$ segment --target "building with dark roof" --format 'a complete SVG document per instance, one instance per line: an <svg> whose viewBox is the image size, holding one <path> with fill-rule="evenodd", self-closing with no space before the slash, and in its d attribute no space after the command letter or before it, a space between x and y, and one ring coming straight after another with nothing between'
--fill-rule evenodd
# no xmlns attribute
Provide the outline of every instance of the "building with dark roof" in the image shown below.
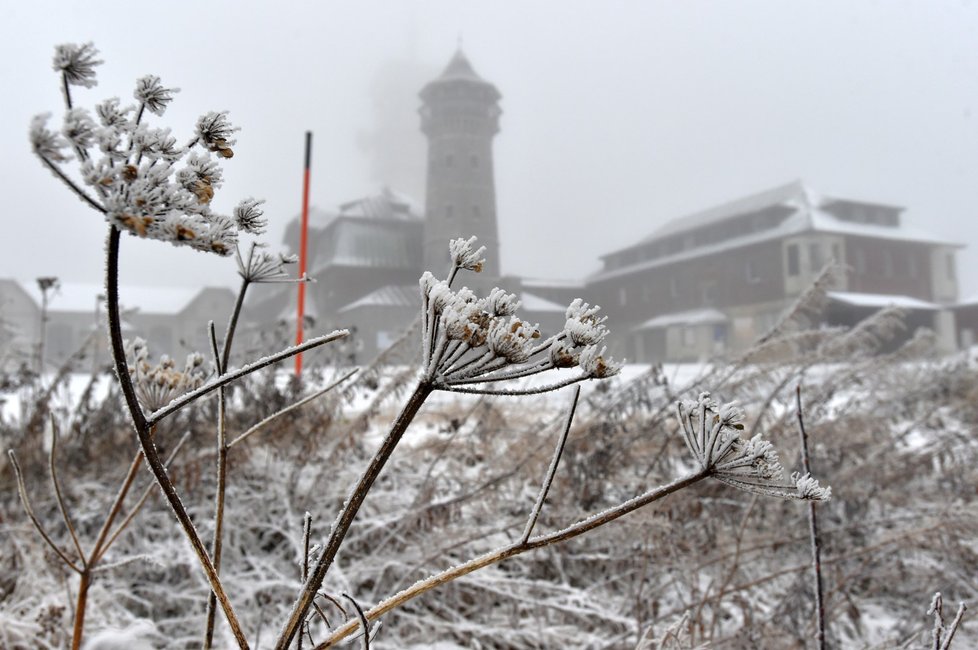
<svg viewBox="0 0 978 650"><path fill-rule="evenodd" d="M931 326L945 350L974 332L956 332L953 306L958 294L955 253L961 246L905 224L904 208L883 203L822 195L797 181L673 220L633 244L600 256L603 268L588 277L569 281L512 277L501 272L491 143L499 132L499 90L477 74L465 55L458 50L442 74L421 89L420 126L428 141L425 210L392 189L342 205L334 212L313 211L310 219L309 272L318 282L310 289L320 327L352 327L361 362L370 358L392 341L415 319L420 303L416 280L426 269L443 278L448 268L448 240L475 234L486 248L487 267L480 276L466 276L464 282L481 292L497 285L522 296L524 315L552 333L563 325L563 306L578 296L603 307L611 325L612 354L639 362L697 360L745 348L770 328L831 260L847 268L830 295L825 317L830 323L851 324L892 303L908 310L910 327ZM265 314L288 314L293 299L280 293L278 303L258 310ZM285 243L297 250L298 218L289 227ZM958 310L968 320L972 311Z"/></svg>
<svg viewBox="0 0 978 650"><path fill-rule="evenodd" d="M932 326L945 350L955 346L954 320L949 309L957 299L955 251L962 246L903 224L903 208L880 203L820 195L799 181L671 221L634 245L600 256L604 267L586 280L586 295L601 300L620 332L628 332L616 340L617 352L636 360L694 360L745 347L768 330L831 260L844 265L845 272L829 295L828 322L850 325L889 304L905 308L914 324Z"/></svg>

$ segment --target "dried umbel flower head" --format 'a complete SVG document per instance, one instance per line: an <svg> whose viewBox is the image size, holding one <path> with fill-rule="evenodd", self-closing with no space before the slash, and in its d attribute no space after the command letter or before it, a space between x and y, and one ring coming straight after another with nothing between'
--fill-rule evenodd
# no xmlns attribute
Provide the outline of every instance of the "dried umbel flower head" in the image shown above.
<svg viewBox="0 0 978 650"><path fill-rule="evenodd" d="M570 327L543 341L539 329L516 314L520 303L516 296L496 287L481 299L466 287L453 292L448 281L439 281L427 271L420 279L422 299L422 349L426 379L439 389L459 392L525 394L551 390L587 379L603 379L617 374L622 366L605 354L606 348L598 346L608 332L603 326L604 318L596 316L599 309L577 300L568 309ZM581 372L551 385L499 390L484 388L487 384L525 378L550 370L576 368ZM480 266L482 250L472 251L473 238L453 240L449 247L456 269Z"/></svg>
<svg viewBox="0 0 978 650"><path fill-rule="evenodd" d="M455 269L462 269L477 272L481 272L485 263L484 255L486 250L484 246L474 249L474 245L478 237L472 236L467 240L459 238L450 241L449 247L451 263Z"/></svg>
<svg viewBox="0 0 978 650"><path fill-rule="evenodd" d="M153 365L149 362L149 353L147 344L143 339L137 338L130 342L126 342L127 356L130 357L129 370L140 402L146 411L154 411L168 404L174 399L201 386L212 373L212 364L206 363L202 355L195 352L188 355L182 370L177 369L175 362L168 355L162 355L157 364Z"/></svg>
<svg viewBox="0 0 978 650"><path fill-rule="evenodd" d="M162 116L168 105L173 99L173 93L179 92L179 88L167 88L163 86L159 77L154 75L147 75L137 80L137 84L133 94L135 99L147 110L158 116Z"/></svg>
<svg viewBox="0 0 978 650"><path fill-rule="evenodd" d="M289 277L285 267L296 263L298 259L296 255L276 254L270 254L260 249L264 248L264 244L252 243L247 255L243 257L236 247L235 254L239 275L248 282L257 283L292 282L310 281L309 277L293 278Z"/></svg>
<svg viewBox="0 0 978 650"><path fill-rule="evenodd" d="M267 226L267 222L260 207L265 201L256 199L249 197L239 203L234 210L233 217L239 229L244 232L255 235L262 234L265 230Z"/></svg>
<svg viewBox="0 0 978 650"><path fill-rule="evenodd" d="M684 441L701 468L720 481L749 492L781 498L824 501L831 499L831 488L820 486L817 480L808 475L792 474L789 485L783 482L784 472L774 446L759 435L744 441L740 436L743 427L744 411L733 402L720 406L704 391L695 402L677 402L676 409Z"/></svg>
<svg viewBox="0 0 978 650"><path fill-rule="evenodd" d="M95 75L95 67L103 63L102 60L97 59L98 51L91 42L83 44L64 44L56 46L53 61L53 70L61 72L67 84L75 85L90 88L98 84Z"/></svg>
<svg viewBox="0 0 978 650"><path fill-rule="evenodd" d="M47 115L37 116L31 123L30 140L34 153L87 204L102 213L111 224L134 235L223 255L234 253L239 230L251 234L261 232L265 224L257 199L247 199L234 211L234 218L215 213L211 207L223 176L218 158L230 158L233 128L224 112L208 112L197 121L195 136L186 147L180 147L169 129L152 128L142 121L149 114L162 115L178 89L164 87L157 76L147 75L138 80L133 95L139 107L123 107L117 97L96 104L94 114L71 105L68 85L94 87L97 50L90 44L57 46L54 67L64 75L67 108L61 135L47 128ZM71 158L65 151L69 147L76 151L78 183L62 165Z"/></svg>

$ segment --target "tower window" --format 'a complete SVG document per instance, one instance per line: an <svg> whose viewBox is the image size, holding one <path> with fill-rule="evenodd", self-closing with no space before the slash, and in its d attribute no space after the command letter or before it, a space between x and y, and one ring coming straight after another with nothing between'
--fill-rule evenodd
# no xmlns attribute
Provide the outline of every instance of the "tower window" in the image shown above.
<svg viewBox="0 0 978 650"><path fill-rule="evenodd" d="M447 204L445 207L445 217L450 219L454 217L454 206L451 204Z"/></svg>
<svg viewBox="0 0 978 650"><path fill-rule="evenodd" d="M481 210L479 205L473 205L472 208L472 212L473 216L477 218L481 217Z"/></svg>
<svg viewBox="0 0 978 650"><path fill-rule="evenodd" d="M479 159L478 155L474 154L473 153L470 157L470 164L471 168L478 168L479 166Z"/></svg>

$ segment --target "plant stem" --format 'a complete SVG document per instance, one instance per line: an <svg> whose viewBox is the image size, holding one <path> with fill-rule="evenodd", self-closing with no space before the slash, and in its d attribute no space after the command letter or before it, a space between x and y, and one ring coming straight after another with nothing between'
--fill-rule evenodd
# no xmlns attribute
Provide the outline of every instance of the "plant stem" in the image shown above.
<svg viewBox="0 0 978 650"><path fill-rule="evenodd" d="M153 426L147 420L138 402L126 360L119 314L118 267L120 232L115 226L110 225L106 251L106 297L112 354L117 376L145 458L156 480L198 559L207 581L219 600L233 635L241 648L248 648L248 643L212 562L176 490L169 477L153 441Z"/></svg>
<svg viewBox="0 0 978 650"><path fill-rule="evenodd" d="M87 606L87 596L89 588L91 584L91 568L87 567L81 572L75 610L74 618L72 644L71 646L72 650L80 650L84 626L85 617Z"/></svg>
<svg viewBox="0 0 978 650"><path fill-rule="evenodd" d="M223 532L224 510L226 497L228 444L226 437L226 389L222 385L218 390L217 455L217 476L215 498L214 528L212 542L212 554L215 570L220 573L223 544ZM223 375L226 371L229 362L231 346L246 292L250 283L249 278L244 278L227 326L222 351L218 351L213 321L209 324L210 336L218 374ZM213 591L208 594L206 612L205 634L203 644L204 650L212 648L216 608L216 597Z"/></svg>
<svg viewBox="0 0 978 650"><path fill-rule="evenodd" d="M495 550L417 582L410 587L381 602L366 613L366 619L372 620L435 588L480 569L532 550L571 539L610 522L646 505L692 485L709 476L709 470L700 470L657 488L563 529ZM360 624L359 620L350 620L335 631L323 642L316 646L316 650L330 648L357 629Z"/></svg>
<svg viewBox="0 0 978 650"><path fill-rule="evenodd" d="M366 496L410 424L433 389L429 382L420 381L393 424L390 431L373 457L333 525L330 536L321 555L295 604L288 620L275 646L277 650L287 650L298 631L351 525Z"/></svg>
<svg viewBox="0 0 978 650"><path fill-rule="evenodd" d="M820 650L825 650L825 613L821 567L821 544L814 500L807 503L810 532L814 585L816 628L816 647ZM811 475L811 467L808 446L808 439L804 424L801 397L801 385L796 385L796 396L797 416L801 446L803 469L806 474Z"/></svg>

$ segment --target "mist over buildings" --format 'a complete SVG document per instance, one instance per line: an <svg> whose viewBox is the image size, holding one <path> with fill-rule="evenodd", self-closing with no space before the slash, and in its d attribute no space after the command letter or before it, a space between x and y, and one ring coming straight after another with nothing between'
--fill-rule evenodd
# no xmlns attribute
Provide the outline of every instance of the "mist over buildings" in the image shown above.
<svg viewBox="0 0 978 650"><path fill-rule="evenodd" d="M83 106L113 95L128 97L136 77L152 72L182 89L162 122L185 134L202 111L226 109L242 129L215 205L226 211L245 196L266 197L270 244L279 246L285 225L300 210L303 131L314 130L312 203L326 210L389 186L424 204L425 141L419 129L417 90L440 71L461 40L476 70L501 91L501 130L494 147L502 271L530 277L581 278L599 269L598 256L631 245L671 219L799 179L825 193L906 207L905 221L971 247L959 254L962 298L978 292L975 211L978 207L978 143L973 113L978 101L978 66L972 53L978 10L971 2L885 3L755 1L732 3L465 3L305 3L273 8L262 3L85 6L48 2L4 6L1 70L7 95L1 140L6 209L1 277L33 278L45 274L89 283L101 281L102 219L62 190L28 151L25 128L34 113L60 110L60 93L49 63L54 43L92 40L103 54L98 87L79 96ZM235 284L234 264L189 251L127 239L122 262L132 284Z"/></svg>

